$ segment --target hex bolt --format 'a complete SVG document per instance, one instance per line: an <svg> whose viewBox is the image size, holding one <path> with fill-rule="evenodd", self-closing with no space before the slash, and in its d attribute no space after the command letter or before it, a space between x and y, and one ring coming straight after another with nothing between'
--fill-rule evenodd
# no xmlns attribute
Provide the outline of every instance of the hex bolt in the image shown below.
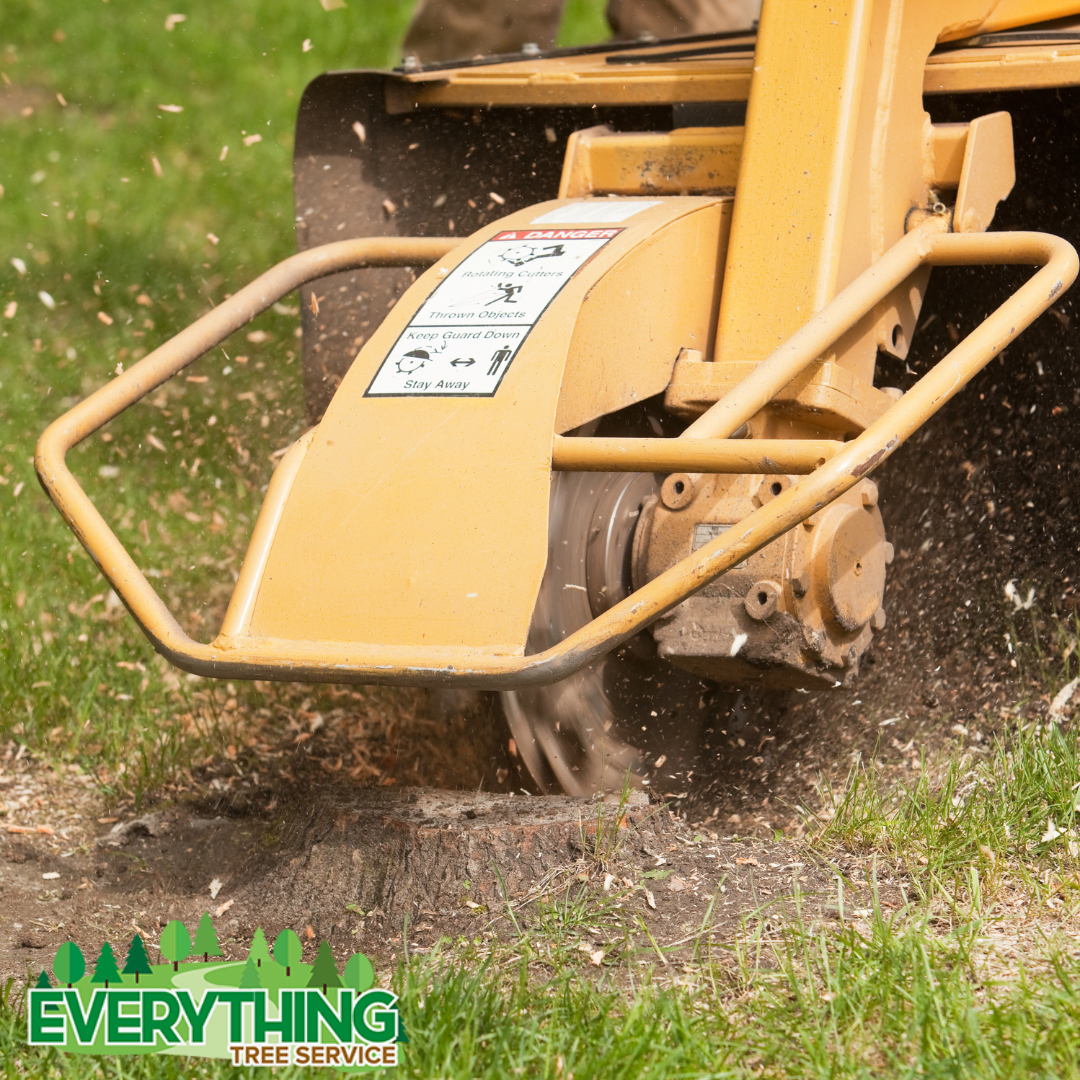
<svg viewBox="0 0 1080 1080"><path fill-rule="evenodd" d="M805 569L796 576L791 579L792 591L796 597L801 598L805 596L809 590L810 582L810 575Z"/></svg>
<svg viewBox="0 0 1080 1080"><path fill-rule="evenodd" d="M521 52L523 55L530 56L539 56L541 53L541 49L538 43L532 42L527 42L522 45Z"/></svg>
<svg viewBox="0 0 1080 1080"><path fill-rule="evenodd" d="M879 607L871 618L870 623L873 630L877 631L884 630L886 623L886 613L883 607Z"/></svg>
<svg viewBox="0 0 1080 1080"><path fill-rule="evenodd" d="M883 550L884 555L884 559L886 566L891 565L894 559L894 547L890 542L885 542Z"/></svg>
<svg viewBox="0 0 1080 1080"><path fill-rule="evenodd" d="M877 506L878 500L878 489L876 484L871 481L866 481L861 491L861 497L862 505L868 510Z"/></svg>

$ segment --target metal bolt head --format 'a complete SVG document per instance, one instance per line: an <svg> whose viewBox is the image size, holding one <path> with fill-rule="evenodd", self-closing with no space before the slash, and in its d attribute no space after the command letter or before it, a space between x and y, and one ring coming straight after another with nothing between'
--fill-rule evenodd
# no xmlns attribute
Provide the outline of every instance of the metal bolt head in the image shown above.
<svg viewBox="0 0 1080 1080"><path fill-rule="evenodd" d="M809 590L810 584L810 575L805 569L796 576L791 579L792 591L796 597L801 598L806 595Z"/></svg>
<svg viewBox="0 0 1080 1080"><path fill-rule="evenodd" d="M863 506L868 509L876 508L878 501L878 489L876 484L871 481L865 481L861 490L861 501Z"/></svg>
<svg viewBox="0 0 1080 1080"><path fill-rule="evenodd" d="M886 613L883 607L879 607L871 618L870 623L873 630L880 631L884 629L886 624Z"/></svg>
<svg viewBox="0 0 1080 1080"><path fill-rule="evenodd" d="M540 46L534 42L528 42L523 44L521 51L522 54L528 56L539 56L541 52Z"/></svg>
<svg viewBox="0 0 1080 1080"><path fill-rule="evenodd" d="M403 57L401 66L405 72L415 72L420 69L420 65L417 55L411 54Z"/></svg>

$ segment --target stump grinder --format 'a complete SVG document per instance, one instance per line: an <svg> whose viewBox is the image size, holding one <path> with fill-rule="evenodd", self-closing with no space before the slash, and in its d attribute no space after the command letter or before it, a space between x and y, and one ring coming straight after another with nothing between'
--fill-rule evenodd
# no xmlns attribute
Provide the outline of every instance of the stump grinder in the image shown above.
<svg viewBox="0 0 1080 1080"><path fill-rule="evenodd" d="M1080 86L1080 3L1075 0L765 0L759 26L745 32L492 57L450 65L325 73L305 90L294 141L297 254L276 266L62 416L40 438L36 461L42 485L159 652L185 671L218 678L405 684L496 691L521 763L539 788L582 795L652 778L659 763L690 752L695 731L739 690L850 686L875 632L884 628L883 590L893 551L883 528L873 471L1061 295L1077 274L1077 255L1067 240L1038 231L987 231L1015 182L1014 119L1024 140L1053 140L1065 87ZM65 452L291 291L301 291L306 400L314 423L276 466L219 636L205 645L186 635L65 465ZM932 266L1031 266L1020 288L905 391L874 384L880 357L907 358ZM964 101L969 121L933 122L929 110L939 101Z"/></svg>

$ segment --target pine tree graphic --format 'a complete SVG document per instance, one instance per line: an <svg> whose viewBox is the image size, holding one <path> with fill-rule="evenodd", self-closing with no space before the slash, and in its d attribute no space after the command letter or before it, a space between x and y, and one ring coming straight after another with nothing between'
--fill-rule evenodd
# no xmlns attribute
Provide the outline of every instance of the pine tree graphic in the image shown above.
<svg viewBox="0 0 1080 1080"><path fill-rule="evenodd" d="M141 974L153 974L148 955L141 935L136 934L131 941L127 955L123 974L134 974L137 986Z"/></svg>
<svg viewBox="0 0 1080 1080"><path fill-rule="evenodd" d="M103 983L107 990L110 982L122 983L121 973L118 969L113 951L109 942L105 940L99 954L91 982L95 984Z"/></svg>
<svg viewBox="0 0 1080 1080"><path fill-rule="evenodd" d="M241 989L252 989L262 987L262 983L258 968L250 955L243 971L240 983L239 985Z"/></svg>
<svg viewBox="0 0 1080 1080"><path fill-rule="evenodd" d="M256 966L261 968L265 960L268 964L271 959L269 947L266 940L264 932L261 927L257 927L252 939L252 943L249 952L249 958L255 961Z"/></svg>
<svg viewBox="0 0 1080 1080"><path fill-rule="evenodd" d="M210 955L223 956L209 912L204 911L197 928L192 950L194 954L203 953L205 963Z"/></svg>
<svg viewBox="0 0 1080 1080"><path fill-rule="evenodd" d="M308 988L321 986L323 993L327 995L329 986L341 987L343 983L337 971L331 950L327 942L323 940L320 944L317 957L307 984Z"/></svg>
<svg viewBox="0 0 1080 1080"><path fill-rule="evenodd" d="M52 989L52 984L46 971L43 969L41 972L35 985L39 989Z"/></svg>

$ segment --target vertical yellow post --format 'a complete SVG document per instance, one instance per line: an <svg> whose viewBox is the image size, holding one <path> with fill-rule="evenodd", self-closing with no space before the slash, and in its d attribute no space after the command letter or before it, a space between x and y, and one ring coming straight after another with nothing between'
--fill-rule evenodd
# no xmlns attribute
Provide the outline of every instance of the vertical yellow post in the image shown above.
<svg viewBox="0 0 1080 1080"><path fill-rule="evenodd" d="M765 0L762 10L717 336L717 360L759 361L781 344L830 299L835 289L846 196L850 178L856 114L864 66L872 0L838 0L830 4L791 0Z"/></svg>
<svg viewBox="0 0 1080 1080"><path fill-rule="evenodd" d="M926 58L938 40L979 24L996 6L993 0L764 0L757 44L717 332L715 359L720 362L759 362L903 236L907 210L931 202L924 159L930 135L929 119L922 106L922 74ZM871 382L878 346L903 356L921 301L920 288L907 285L875 309L834 348L835 359L863 379Z"/></svg>

